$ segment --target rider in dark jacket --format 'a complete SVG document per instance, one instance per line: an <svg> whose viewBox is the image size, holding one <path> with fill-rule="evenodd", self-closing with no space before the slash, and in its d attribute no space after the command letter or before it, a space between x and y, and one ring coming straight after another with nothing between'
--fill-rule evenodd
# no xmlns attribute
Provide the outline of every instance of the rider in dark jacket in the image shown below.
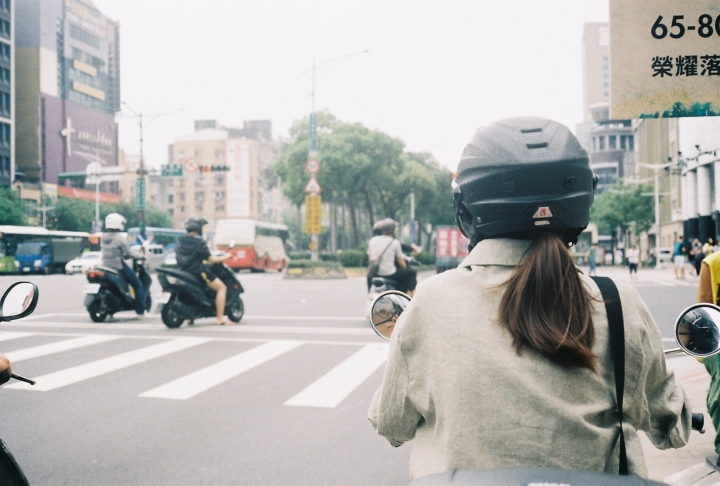
<svg viewBox="0 0 720 486"><path fill-rule="evenodd" d="M225 321L224 315L227 287L215 274L209 266L205 265L204 261L211 263L220 263L230 258L230 253L222 256L213 256L202 237L202 227L208 222L202 218L197 216L192 216L186 222L187 235L180 239L175 250L178 267L182 270L192 274L204 282L216 292L216 310L217 314L216 325L233 325L233 321Z"/></svg>

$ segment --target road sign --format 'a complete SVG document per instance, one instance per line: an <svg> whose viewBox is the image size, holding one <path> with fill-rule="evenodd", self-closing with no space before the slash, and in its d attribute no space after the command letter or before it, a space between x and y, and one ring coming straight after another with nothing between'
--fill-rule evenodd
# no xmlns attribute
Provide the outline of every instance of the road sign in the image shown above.
<svg viewBox="0 0 720 486"><path fill-rule="evenodd" d="M311 251L317 251L319 247L319 244L315 241L311 241L308 245L308 249Z"/></svg>
<svg viewBox="0 0 720 486"><path fill-rule="evenodd" d="M703 116L720 115L720 18L717 0L678 1L674 0L610 0L610 66L605 63L603 72L610 74L610 115L612 119Z"/></svg>
<svg viewBox="0 0 720 486"><path fill-rule="evenodd" d="M139 177L136 182L136 209L141 210L145 210L145 181L144 177Z"/></svg>
<svg viewBox="0 0 720 486"><path fill-rule="evenodd" d="M198 171L199 167L197 160L194 158L190 157L190 158L185 159L184 164L183 162L184 171L188 173L194 173Z"/></svg>
<svg viewBox="0 0 720 486"><path fill-rule="evenodd" d="M311 194L314 193L318 193L322 192L322 191L321 187L316 179L313 175L308 183L305 188L303 192Z"/></svg>
<svg viewBox="0 0 720 486"><path fill-rule="evenodd" d="M310 235L321 234L322 230L321 225L322 218L321 203L321 196L318 194L309 194L305 196L305 233Z"/></svg>
<svg viewBox="0 0 720 486"><path fill-rule="evenodd" d="M310 173L314 175L318 173L320 169L320 164L318 160L313 158L312 158L307 161L306 166L306 170Z"/></svg>
<svg viewBox="0 0 720 486"><path fill-rule="evenodd" d="M169 164L161 166L161 175L164 177L182 177L183 173L183 166L180 164Z"/></svg>

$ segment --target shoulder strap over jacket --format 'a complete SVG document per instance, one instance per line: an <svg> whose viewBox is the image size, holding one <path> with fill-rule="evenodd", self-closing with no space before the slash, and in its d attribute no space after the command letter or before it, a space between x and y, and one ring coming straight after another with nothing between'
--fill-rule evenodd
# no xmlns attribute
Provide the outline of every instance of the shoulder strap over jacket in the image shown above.
<svg viewBox="0 0 720 486"><path fill-rule="evenodd" d="M623 402L625 370L625 348L624 323L620 298L616 285L609 277L591 277L599 287L605 304L608 322L610 347L615 377L616 389L616 399L620 425L620 449L619 474L628 475L628 462L623 429Z"/></svg>

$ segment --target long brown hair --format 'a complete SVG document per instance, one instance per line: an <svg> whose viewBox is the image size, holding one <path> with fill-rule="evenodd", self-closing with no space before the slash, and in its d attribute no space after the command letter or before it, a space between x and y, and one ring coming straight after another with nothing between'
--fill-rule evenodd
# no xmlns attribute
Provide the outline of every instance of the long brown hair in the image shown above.
<svg viewBox="0 0 720 486"><path fill-rule="evenodd" d="M562 240L553 232L541 232L533 242L526 257L516 268L508 282L500 304L499 319L512 335L514 348L519 355L524 347L535 350L555 363L568 367L584 367L595 371L596 357L591 351L596 335L591 317L592 297L580 278L573 259Z"/></svg>

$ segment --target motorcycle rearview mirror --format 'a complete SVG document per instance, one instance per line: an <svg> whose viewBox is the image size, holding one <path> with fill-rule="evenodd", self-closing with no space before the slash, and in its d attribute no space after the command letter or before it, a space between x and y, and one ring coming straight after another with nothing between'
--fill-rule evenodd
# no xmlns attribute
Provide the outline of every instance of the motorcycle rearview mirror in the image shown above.
<svg viewBox="0 0 720 486"><path fill-rule="evenodd" d="M407 294L396 290L390 290L380 294L372 304L370 316L370 322L375 332L382 338L389 340L399 317L407 306L411 299Z"/></svg>
<svg viewBox="0 0 720 486"><path fill-rule="evenodd" d="M17 282L9 287L0 300L0 321L10 321L22 318L28 316L34 311L38 301L39 293L39 289L35 284L28 282Z"/></svg>
<svg viewBox="0 0 720 486"><path fill-rule="evenodd" d="M694 304L681 313L675 324L675 337L680 348L667 350L666 354L686 353L692 356L703 358L710 357L720 353L720 307L709 304Z"/></svg>

